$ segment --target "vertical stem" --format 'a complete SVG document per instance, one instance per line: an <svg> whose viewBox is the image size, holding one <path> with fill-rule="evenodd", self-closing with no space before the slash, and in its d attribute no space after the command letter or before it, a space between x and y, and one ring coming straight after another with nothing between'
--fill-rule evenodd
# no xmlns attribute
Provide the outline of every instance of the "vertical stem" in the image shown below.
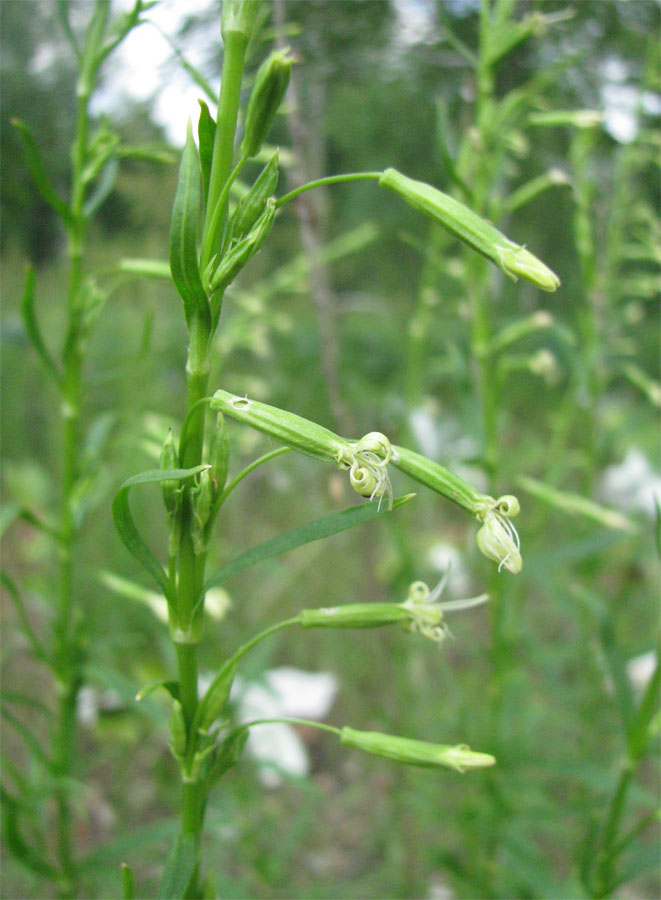
<svg viewBox="0 0 661 900"><path fill-rule="evenodd" d="M213 230L209 228L217 204L232 169L235 137L241 91L242 78L248 39L242 32L230 31L224 35L224 54L217 122L207 203L203 248L200 268L203 272L213 253L213 248L219 245L226 216L225 212L215 220Z"/></svg>
<svg viewBox="0 0 661 900"><path fill-rule="evenodd" d="M182 768L181 834L194 836L199 850L206 797L205 783L198 779L194 760L198 737L193 731L192 726L198 703L198 673L197 650L200 634L199 622L201 615L200 601L203 588L206 557L196 553L192 537L193 506L190 490L184 492L181 517L181 533L176 564L177 610L182 633L175 636L181 706L187 733L187 752ZM244 63L248 37L241 32L231 31L224 35L224 55L220 96L200 264L201 271L220 244L227 213L226 208L214 216L219 200L227 207L222 193L232 172L235 139ZM187 389L187 412L190 416L185 446L180 447L180 464L186 469L201 464L203 457L205 406L196 406L207 394L209 371L209 356L211 335L203 322L195 320L191 323L186 371ZM199 859L186 891L185 897L199 897Z"/></svg>
<svg viewBox="0 0 661 900"><path fill-rule="evenodd" d="M75 737L77 696L81 683L81 650L76 629L76 609L74 605L73 562L74 547L77 535L73 514L73 499L80 467L80 427L82 384L82 329L81 306L82 260L86 239L86 222L83 212L84 190L83 173L87 152L89 94L79 95L73 161L71 210L73 217L68 236L68 246L71 263L68 298L68 317L66 337L62 353L64 372L61 406L63 445L61 510L61 540L57 615L54 630L54 651L58 700L57 721L53 742L53 775L62 786L71 775L76 749ZM70 897L75 893L76 875L71 842L72 817L68 789L59 785L55 793L56 809L56 849L60 871L59 897Z"/></svg>

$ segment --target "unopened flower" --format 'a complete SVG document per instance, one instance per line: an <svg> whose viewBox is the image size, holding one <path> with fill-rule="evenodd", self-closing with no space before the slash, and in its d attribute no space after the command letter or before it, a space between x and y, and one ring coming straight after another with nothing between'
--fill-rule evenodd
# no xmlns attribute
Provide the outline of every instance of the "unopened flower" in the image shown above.
<svg viewBox="0 0 661 900"><path fill-rule="evenodd" d="M340 741L344 744L356 748L368 753L388 758L406 764L424 767L450 767L461 773L468 769L488 767L495 764L495 758L489 754L472 751L466 744L454 746L437 744L376 732L359 731L346 726L341 729Z"/></svg>
<svg viewBox="0 0 661 900"><path fill-rule="evenodd" d="M522 568L522 562L519 537L514 525L509 521L509 517L519 513L519 504L517 498L511 495L506 495L493 502L477 515L483 524L476 536L476 541L479 549L484 555L498 563L499 572L503 567L514 574L519 574Z"/></svg>

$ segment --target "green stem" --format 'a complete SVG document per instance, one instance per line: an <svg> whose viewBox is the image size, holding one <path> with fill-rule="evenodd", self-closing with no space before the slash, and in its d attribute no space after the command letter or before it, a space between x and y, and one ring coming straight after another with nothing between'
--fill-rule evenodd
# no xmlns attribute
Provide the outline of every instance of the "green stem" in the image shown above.
<svg viewBox="0 0 661 900"><path fill-rule="evenodd" d="M300 624L299 616L278 622L260 632L248 641L239 647L232 657L224 664L224 668L228 669L239 662L247 652L263 640L275 633L289 627Z"/></svg>
<svg viewBox="0 0 661 900"><path fill-rule="evenodd" d="M215 236L220 233L220 225L223 219L227 207L227 203L231 186L242 170L249 159L245 156L240 159L227 180L222 190L208 225L205 229L205 235L201 252L200 265L200 271L204 272L213 254Z"/></svg>
<svg viewBox="0 0 661 900"><path fill-rule="evenodd" d="M227 32L225 39L222 76L218 110L218 118L214 145L207 203L207 215L204 228L204 248L219 247L226 215L226 208L217 211L218 202L232 171L235 139L244 63L248 39L242 32ZM202 259L202 271L209 259Z"/></svg>
<svg viewBox="0 0 661 900"><path fill-rule="evenodd" d="M619 778L609 808L602 834L601 845L596 855L596 876L593 894L596 899L607 896L611 892L613 868L617 857L615 850L621 821L624 813L628 791L638 763L646 750L649 738L649 726L658 704L659 690L661 686L661 665L657 662L657 667L648 685L628 734L626 755L621 764Z"/></svg>
<svg viewBox="0 0 661 900"><path fill-rule="evenodd" d="M216 502L216 509L219 509L229 495L245 477L257 468L272 459L291 451L291 447L280 447L260 457L254 461L245 468L233 479L228 484L222 492Z"/></svg>
<svg viewBox="0 0 661 900"><path fill-rule="evenodd" d="M277 717L273 718L266 718L254 720L243 724L233 731L232 735L244 729L248 729L256 725L269 724L280 724L299 725L325 731L333 734L337 736L341 736L341 729L327 724L306 719L291 717Z"/></svg>
<svg viewBox="0 0 661 900"><path fill-rule="evenodd" d="M286 194L277 201L276 208L279 208L304 192L322 186L340 183L364 180L377 180L382 176L383 172L364 172L360 173L350 173L324 177L305 184L297 188Z"/></svg>
<svg viewBox="0 0 661 900"><path fill-rule="evenodd" d="M193 504L188 488L182 499L181 532L177 562L177 613L182 632L175 636L181 706L187 733L187 759L194 759L198 738L192 726L198 704L197 647L201 631L203 582L206 554L196 555L192 539ZM204 254L209 254L212 248L219 247L226 218L228 183L232 175L234 144L247 40L246 34L229 31L225 36L223 70L203 238L202 269L206 264ZM180 462L182 466L193 467L202 463L206 404L209 373L210 332L203 322L195 320L191 323L186 371L187 385L187 409L185 434L180 446ZM194 836L199 849L206 797L205 783L191 779L185 763L181 770L183 783L181 833ZM185 896L198 896L199 860Z"/></svg>
<svg viewBox="0 0 661 900"><path fill-rule="evenodd" d="M71 263L68 299L68 325L62 354L64 374L62 388L61 410L63 429L63 456L61 510L61 534L58 605L54 631L54 654L58 700L57 722L53 747L53 774L58 784L64 784L70 778L75 757L76 703L81 682L79 637L74 633L73 554L77 535L73 514L73 502L80 466L80 423L82 388L83 323L82 318L82 258L86 243L87 223L83 213L84 191L83 172L87 156L88 122L88 95L78 96L76 135L73 151L72 195L70 207L73 219L68 236L68 246ZM72 814L67 787L58 787L55 794L56 812L56 850L60 872L58 892L61 897L71 897L75 892L76 874L72 851Z"/></svg>

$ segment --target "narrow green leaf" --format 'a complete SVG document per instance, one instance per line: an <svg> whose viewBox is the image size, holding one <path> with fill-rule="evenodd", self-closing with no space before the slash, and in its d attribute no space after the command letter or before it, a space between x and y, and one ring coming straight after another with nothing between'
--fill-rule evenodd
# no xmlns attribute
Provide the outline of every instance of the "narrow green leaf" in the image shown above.
<svg viewBox="0 0 661 900"><path fill-rule="evenodd" d="M35 184L43 198L55 211L67 227L73 224L73 216L67 204L59 197L49 179L42 161L33 136L28 126L19 119L13 119L12 123L19 132L22 140L26 157L26 162Z"/></svg>
<svg viewBox="0 0 661 900"><path fill-rule="evenodd" d="M144 542L135 524L130 510L129 495L131 488L142 484L160 483L164 481L182 481L207 468L203 465L191 469L157 470L150 470L128 479L122 486L115 496L112 509L115 526L122 541L128 550L154 579L169 602L174 602L165 571Z"/></svg>
<svg viewBox="0 0 661 900"><path fill-rule="evenodd" d="M322 539L373 519L388 512L387 505L374 501L362 505L355 506L319 519L298 527L250 549L225 565L209 578L205 585L205 590L224 581L233 575L266 559L274 557L308 543ZM416 494L410 494L394 499L393 509L410 501Z"/></svg>
<svg viewBox="0 0 661 900"><path fill-rule="evenodd" d="M244 729L239 729L231 733L216 750L213 756L207 776L207 784L209 789L232 767L239 761L244 747L249 735L249 728Z"/></svg>
<svg viewBox="0 0 661 900"><path fill-rule="evenodd" d="M119 170L119 163L117 158L113 157L108 162L103 169L92 192L83 207L83 213L86 218L90 218L100 207L110 194L114 186Z"/></svg>
<svg viewBox="0 0 661 900"><path fill-rule="evenodd" d="M3 788L0 788L0 807L2 811L2 831L4 839L15 860L29 869L46 878L55 879L57 874L54 868L43 860L42 854L38 853L27 843L20 830L19 820L20 806L16 799Z"/></svg>
<svg viewBox="0 0 661 900"><path fill-rule="evenodd" d="M35 296L35 274L33 266L28 266L21 305L21 309L26 332L43 365L57 384L61 383L61 376L53 359L45 344L38 324L34 306Z"/></svg>
<svg viewBox="0 0 661 900"><path fill-rule="evenodd" d="M35 657L50 667L51 663L47 652L36 635L33 629L27 614L21 594L14 582L4 571L0 571L0 583L8 592L15 606L24 633L30 643Z"/></svg>
<svg viewBox="0 0 661 900"><path fill-rule="evenodd" d="M136 827L135 822L127 823L125 831L117 837L104 843L101 847L95 849L79 862L79 869L86 872L102 870L106 871L129 853L134 853L138 850L154 844L172 840L177 832L180 823L177 818L165 819L160 818L142 827Z"/></svg>
<svg viewBox="0 0 661 900"><path fill-rule="evenodd" d="M3 506L0 512L0 537L16 519L20 519L33 527L54 538L59 541L62 540L62 534L56 527L51 524L45 522L28 509L14 504Z"/></svg>
<svg viewBox="0 0 661 900"><path fill-rule="evenodd" d="M638 532L638 526L618 511L604 506L577 494L571 492L561 491L535 479L520 474L516 479L520 487L525 491L546 503L559 509L569 515L580 515L608 528L633 533Z"/></svg>
<svg viewBox="0 0 661 900"><path fill-rule="evenodd" d="M195 836L191 834L180 834L176 839L169 854L158 893L158 896L164 900L179 900L186 895L186 890L194 871L198 856L198 844Z"/></svg>
<svg viewBox="0 0 661 900"><path fill-rule="evenodd" d="M135 896L135 880L133 872L131 868L128 864L123 862L121 865L122 892L123 900L134 900Z"/></svg>
<svg viewBox="0 0 661 900"><path fill-rule="evenodd" d="M177 187L173 209L170 234L170 266L174 282L183 301L185 318L189 331L194 320L199 320L209 331L211 327L211 315L208 301L200 277L197 250L197 236L201 194L201 177L199 160L189 124L186 143L182 156Z"/></svg>
<svg viewBox="0 0 661 900"><path fill-rule="evenodd" d="M69 15L70 4L69 0L58 0L57 7L58 17L63 30L77 59L80 59L80 49L77 42L76 37L71 27Z"/></svg>
<svg viewBox="0 0 661 900"><path fill-rule="evenodd" d="M119 264L119 270L128 274L144 277L172 281L172 274L169 262L163 260L153 259L143 259L123 258Z"/></svg>
<svg viewBox="0 0 661 900"><path fill-rule="evenodd" d="M625 661L618 646L613 618L607 604L602 601L598 594L576 584L572 589L572 593L589 611L594 617L598 626L598 632L604 658L613 686L622 721L623 731L627 734L632 724L634 707L634 698L631 683L626 670Z"/></svg>
<svg viewBox="0 0 661 900"><path fill-rule="evenodd" d="M203 194L205 209L206 207L211 170L211 165L215 138L216 124L210 113L207 105L201 98L198 102L200 106L200 115L198 127L199 152L203 182Z"/></svg>
<svg viewBox="0 0 661 900"><path fill-rule="evenodd" d="M39 760L46 769L50 771L51 765L51 761L42 746L38 738L29 730L25 724L7 709L4 706L0 711L0 715L21 735L26 745L32 752L35 758Z"/></svg>
<svg viewBox="0 0 661 900"><path fill-rule="evenodd" d="M179 686L178 682L160 679L150 683L141 688L136 694L135 699L140 702L146 698L159 688L162 687L168 692L173 699L180 700Z"/></svg>
<svg viewBox="0 0 661 900"><path fill-rule="evenodd" d="M160 726L167 721L167 716L162 706L147 698L138 704L136 700L136 687L134 681L126 674L110 666L99 663L85 665L84 674L87 682L114 691L126 705L126 709L137 710L150 718Z"/></svg>

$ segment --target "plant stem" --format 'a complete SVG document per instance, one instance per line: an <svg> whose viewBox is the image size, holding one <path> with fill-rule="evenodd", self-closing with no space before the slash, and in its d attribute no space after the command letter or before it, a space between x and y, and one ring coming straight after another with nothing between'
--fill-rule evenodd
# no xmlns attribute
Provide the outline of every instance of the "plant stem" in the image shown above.
<svg viewBox="0 0 661 900"><path fill-rule="evenodd" d="M58 604L54 632L54 657L58 700L57 723L53 744L53 775L61 786L71 775L76 750L75 741L77 695L82 682L81 675L82 652L78 635L75 630L75 613L73 591L73 555L77 534L73 505L80 464L80 436L82 352L83 329L82 316L82 258L86 243L87 223L83 212L84 190L83 172L87 155L88 117L89 94L79 95L73 160L71 210L73 220L68 231L68 249L71 262L68 297L68 323L62 355L64 373L61 401L63 444L61 511L61 533ZM66 898L75 894L76 876L71 837L72 817L67 787L58 787L55 794L56 806L56 849L60 874L58 886L59 896Z"/></svg>
<svg viewBox="0 0 661 900"><path fill-rule="evenodd" d="M204 252L201 259L201 270L203 271L208 262L214 247L219 246L226 215L226 205L218 214L214 215L219 200L232 171L235 139L244 63L248 39L242 32L230 31L225 38L222 75L218 111L218 115L208 193L204 234Z"/></svg>
<svg viewBox="0 0 661 900"><path fill-rule="evenodd" d="M235 729L233 733L245 729L258 725L267 724L280 724L299 725L325 731L333 734L339 736L341 735L341 730L334 726L306 719L291 717L276 717L272 718L264 718L245 723Z"/></svg>
<svg viewBox="0 0 661 900"><path fill-rule="evenodd" d="M202 599L206 554L196 554L192 538L193 506L189 486L184 492L181 515L181 531L177 561L177 612L181 630L175 637L181 707L187 733L187 762L182 765L182 789L181 834L194 836L199 850L207 789L204 782L191 776L189 762L194 759L198 737L193 731L192 725L198 704L198 679L197 648L200 637L203 611ZM211 168L200 268L204 269L215 247L219 247L227 213L228 182L232 175L234 144L247 39L243 33L229 32L225 37L223 67L217 124ZM207 389L209 376L209 352L211 335L206 325L199 319L194 319L190 326L188 359L186 364L187 406L185 439L180 446L180 465L191 468L202 463ZM198 887L200 868L199 859L185 894L186 898L200 896Z"/></svg>
<svg viewBox="0 0 661 900"><path fill-rule="evenodd" d="M297 188L286 194L277 201L276 205L277 209L304 192L319 187L333 184L340 183L364 180L378 180L383 173L381 172L364 172L360 173L350 173L324 177L305 184Z"/></svg>
<svg viewBox="0 0 661 900"><path fill-rule="evenodd" d="M220 495L217 502L217 509L221 506L229 495L245 477L257 468L272 459L291 451L291 447L280 447L263 455L251 463L229 482Z"/></svg>

